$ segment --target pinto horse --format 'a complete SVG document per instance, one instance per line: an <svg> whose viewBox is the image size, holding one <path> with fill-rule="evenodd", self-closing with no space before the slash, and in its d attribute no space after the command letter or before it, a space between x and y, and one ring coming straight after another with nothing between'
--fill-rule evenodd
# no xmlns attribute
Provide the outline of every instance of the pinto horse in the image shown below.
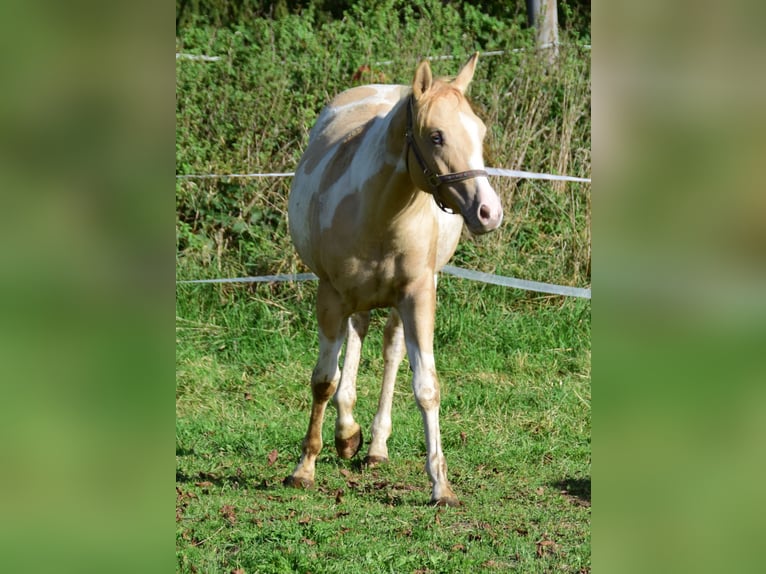
<svg viewBox="0 0 766 574"><path fill-rule="evenodd" d="M378 409L373 421L366 465L382 462L388 459L387 441L391 433L391 410L396 373L406 351L412 371L412 389L423 419L427 450L426 471L432 483L432 505L458 505L458 500L448 482L446 462L442 451L439 424L440 393L433 352L436 274L452 256L459 240L463 223L476 235L498 228L503 218L502 206L484 171L482 144L486 129L463 95L473 76L479 53L475 53L452 80L434 78L427 59L417 67L412 85L368 85L352 88L336 96L319 116L295 175L289 197L288 217L290 234L299 256L319 278L316 308L319 336L319 357L311 378L312 404L308 430L302 445L302 455L293 473L284 480L285 485L301 488L313 486L316 458L322 447L321 429L327 403L332 396L336 408L335 445L340 458L352 458L362 446L362 432L352 413L356 400L356 377L362 344L368 329L371 308L391 308L384 334L384 374ZM339 358L344 340L346 345L343 369L339 370Z"/></svg>

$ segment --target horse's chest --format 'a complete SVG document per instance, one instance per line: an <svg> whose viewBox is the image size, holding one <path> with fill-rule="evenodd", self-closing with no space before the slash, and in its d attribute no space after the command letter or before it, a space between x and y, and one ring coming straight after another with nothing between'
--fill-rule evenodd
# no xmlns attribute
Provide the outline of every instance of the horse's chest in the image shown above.
<svg viewBox="0 0 766 574"><path fill-rule="evenodd" d="M396 303L405 287L413 280L413 271L418 265L406 264L406 260L389 255L385 255L380 258L371 258L351 256L334 262L328 272L330 281L349 307L355 310L363 310L377 307L390 306Z"/></svg>

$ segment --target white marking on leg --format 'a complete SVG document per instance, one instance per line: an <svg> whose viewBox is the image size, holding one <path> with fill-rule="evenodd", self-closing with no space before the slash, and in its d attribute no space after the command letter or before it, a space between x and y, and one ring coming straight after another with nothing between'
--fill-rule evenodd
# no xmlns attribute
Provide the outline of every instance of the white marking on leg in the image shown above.
<svg viewBox="0 0 766 574"><path fill-rule="evenodd" d="M399 311L404 325L406 346L411 368L413 372L412 383L413 392L423 418L427 454L426 471L432 483L432 502L455 504L457 500L448 482L446 461L442 451L439 422L440 393L433 352L434 298L429 301L424 297L436 298L434 292L419 291L413 298L404 301ZM430 311L424 310L430 305ZM420 306L425 308L418 308L418 298ZM429 276L428 283L433 279Z"/></svg>
<svg viewBox="0 0 766 574"><path fill-rule="evenodd" d="M455 496L448 483L446 460L442 451L439 418L440 393L438 380L436 376L433 354L421 354L417 348L410 349L408 344L408 352L413 370L412 386L416 401L421 412L424 425L427 456L425 469L432 483L432 500L436 501ZM413 362L412 357L417 357Z"/></svg>
<svg viewBox="0 0 766 574"><path fill-rule="evenodd" d="M384 341L384 368L383 381L377 411L372 423L371 440L368 455L371 459L388 459L387 441L391 434L392 430L391 411L395 384L399 366L405 355L404 334L401 320L396 310L392 309L385 328Z"/></svg>
<svg viewBox="0 0 766 574"><path fill-rule="evenodd" d="M308 431L302 443L302 453L299 461L291 476L294 480L312 483L314 479L316 459L323 445L321 433L323 421L327 403L335 390L340 377L340 371L338 367L338 361L344 337L342 333L334 339L327 338L320 328L319 333L319 357L313 373L311 382L313 399Z"/></svg>
<svg viewBox="0 0 766 574"><path fill-rule="evenodd" d="M333 398L337 411L335 434L336 439L348 439L357 433L360 429L359 425L354 421L353 412L357 397L356 388L356 380L363 342L369 325L369 313L360 313L353 316L349 320L344 361L340 382Z"/></svg>

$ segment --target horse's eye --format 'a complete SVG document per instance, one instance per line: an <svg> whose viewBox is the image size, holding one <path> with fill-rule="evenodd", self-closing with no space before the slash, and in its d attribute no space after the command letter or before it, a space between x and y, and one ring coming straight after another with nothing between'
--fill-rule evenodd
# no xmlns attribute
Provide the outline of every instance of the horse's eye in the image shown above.
<svg viewBox="0 0 766 574"><path fill-rule="evenodd" d="M436 131L431 134L431 139L434 145L439 146L443 145L444 142L442 132L438 131Z"/></svg>

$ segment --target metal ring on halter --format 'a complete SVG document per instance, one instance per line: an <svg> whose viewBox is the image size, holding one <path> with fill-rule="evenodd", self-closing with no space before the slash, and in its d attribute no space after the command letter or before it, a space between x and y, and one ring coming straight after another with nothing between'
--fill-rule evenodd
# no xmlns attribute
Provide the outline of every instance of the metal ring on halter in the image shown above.
<svg viewBox="0 0 766 574"><path fill-rule="evenodd" d="M440 196L439 189L442 184L454 183L478 177L487 177L488 173L484 170L469 170L446 174L438 174L430 169L427 165L415 141L413 131L413 98L411 95L407 104L407 124L405 135L407 146L406 158L407 168L409 172L409 149L411 148L427 182L431 189L432 195L437 205L445 212L453 215L455 212L447 206L442 200Z"/></svg>

